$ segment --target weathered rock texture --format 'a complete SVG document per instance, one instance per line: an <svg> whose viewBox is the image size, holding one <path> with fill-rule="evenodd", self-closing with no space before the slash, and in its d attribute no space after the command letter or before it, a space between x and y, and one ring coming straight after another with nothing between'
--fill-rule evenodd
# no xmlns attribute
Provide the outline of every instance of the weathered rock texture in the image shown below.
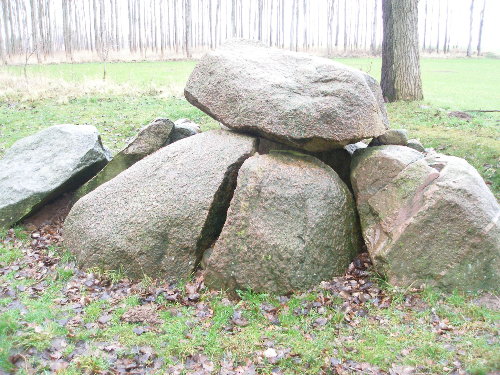
<svg viewBox="0 0 500 375"><path fill-rule="evenodd" d="M148 155L156 151L167 143L174 127L174 123L167 119L158 118L141 129L138 133L128 144L124 149L117 153L113 159L94 177L79 189L75 194L75 199L78 199L94 190L99 186L115 177L122 172L134 164Z"/></svg>
<svg viewBox="0 0 500 375"><path fill-rule="evenodd" d="M98 133L95 127L85 125L79 126L66 124L49 127L35 134L20 140L11 147L0 161L0 229L5 229L22 219L59 194L74 188L86 181L106 165L110 157L110 153L102 144Z"/></svg>
<svg viewBox="0 0 500 375"><path fill-rule="evenodd" d="M256 151L256 138L225 131L210 131L178 141L145 158L78 201L73 207L65 223L65 243L76 256L80 265L87 267L97 266L106 269L121 269L131 277L151 276L173 281L187 277L201 259L202 253L215 240L223 225L240 165Z"/></svg>
<svg viewBox="0 0 500 375"><path fill-rule="evenodd" d="M248 159L240 169L237 185L223 230L208 260L205 282L209 287L234 290L250 288L255 291L281 293L306 289L322 281L344 273L348 265L359 249L359 234L354 202L349 190L332 169L314 157L289 151L280 151L265 155L258 155Z"/></svg>
<svg viewBox="0 0 500 375"><path fill-rule="evenodd" d="M391 129L372 140L369 145L371 146L392 145L399 145L406 146L408 142L408 133L406 129Z"/></svg>
<svg viewBox="0 0 500 375"><path fill-rule="evenodd" d="M185 95L188 101L228 127L237 130L245 131L310 151L323 151L344 146L362 139L382 135L389 125L380 89L375 80L364 73L328 59L266 47L254 41L235 40L204 56L192 72L185 88Z"/></svg>
<svg viewBox="0 0 500 375"><path fill-rule="evenodd" d="M343 148L338 148L327 151L319 152L309 152L304 150L300 150L292 146L287 145L264 138L259 138L258 154L268 154L272 151L295 151L313 156L317 158L332 168L339 176L346 185L351 189L350 174L350 167L352 155L352 152L348 151L349 146L354 146L352 145L348 145Z"/></svg>
<svg viewBox="0 0 500 375"><path fill-rule="evenodd" d="M169 143L172 143L184 138L195 135L201 132L199 125L192 121L185 118L175 120L174 125L175 125L169 139Z"/></svg>
<svg viewBox="0 0 500 375"><path fill-rule="evenodd" d="M351 176L365 241L376 268L388 277L390 283L403 286L426 284L449 290L456 288L462 290L500 289L500 228L499 223L500 207L476 170L463 159L436 154L427 157L411 148L399 146L382 146L364 149L356 152Z"/></svg>

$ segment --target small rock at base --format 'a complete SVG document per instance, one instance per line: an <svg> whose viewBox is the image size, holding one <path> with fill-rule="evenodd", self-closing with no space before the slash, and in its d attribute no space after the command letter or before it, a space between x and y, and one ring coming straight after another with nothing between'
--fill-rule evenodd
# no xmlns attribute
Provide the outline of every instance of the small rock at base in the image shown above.
<svg viewBox="0 0 500 375"><path fill-rule="evenodd" d="M407 142L406 146L411 148L415 150L420 152L425 153L426 151L424 147L421 142L416 139L411 139Z"/></svg>
<svg viewBox="0 0 500 375"><path fill-rule="evenodd" d="M408 133L406 129L391 129L379 137L373 138L369 145L370 146L393 145L397 145L406 146L408 142Z"/></svg>

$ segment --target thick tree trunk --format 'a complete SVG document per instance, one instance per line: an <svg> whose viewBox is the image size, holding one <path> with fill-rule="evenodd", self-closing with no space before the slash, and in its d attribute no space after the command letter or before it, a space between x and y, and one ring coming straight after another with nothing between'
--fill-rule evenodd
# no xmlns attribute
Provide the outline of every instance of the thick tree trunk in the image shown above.
<svg viewBox="0 0 500 375"><path fill-rule="evenodd" d="M470 11L470 15L469 34L469 39L467 51L467 57L471 57L472 55L472 41L473 21L473 16L474 4L474 0L471 0Z"/></svg>
<svg viewBox="0 0 500 375"><path fill-rule="evenodd" d="M418 32L418 0L383 0L382 11L383 9L383 18L382 75L381 85L384 97L391 102L401 100L423 100L419 55Z"/></svg>
<svg viewBox="0 0 500 375"><path fill-rule="evenodd" d="M480 56L481 54L482 33L483 31L484 17L486 2L486 0L482 0L484 1L483 6L480 17L480 23L478 40L477 51L477 55Z"/></svg>

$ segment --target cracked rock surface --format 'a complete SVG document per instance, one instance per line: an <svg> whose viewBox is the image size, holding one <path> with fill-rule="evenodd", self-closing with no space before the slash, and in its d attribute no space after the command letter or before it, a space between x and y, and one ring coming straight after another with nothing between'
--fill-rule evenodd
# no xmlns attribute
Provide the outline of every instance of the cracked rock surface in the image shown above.
<svg viewBox="0 0 500 375"><path fill-rule="evenodd" d="M365 73L328 59L267 47L258 42L243 40L231 40L216 50L205 55L196 66L185 87L185 95L188 101L231 129L247 132L309 151L324 151L345 146L363 139L381 135L387 130L388 120L380 88L376 81Z"/></svg>
<svg viewBox="0 0 500 375"><path fill-rule="evenodd" d="M16 142L6 153L0 161L0 229L6 229L36 210L44 204L61 194L74 188L88 180L107 164L111 156L109 151L102 144L97 130L94 126L65 124L52 126Z"/></svg>
<svg viewBox="0 0 500 375"><path fill-rule="evenodd" d="M476 170L463 159L434 153L427 156L411 148L400 146L379 146L357 151L354 155L351 177L365 242L376 268L388 277L390 283L402 286L425 284L448 290L456 288L468 291L489 290L499 290L500 278L498 271L500 267L500 206Z"/></svg>
<svg viewBox="0 0 500 375"><path fill-rule="evenodd" d="M66 246L75 254L80 265L86 267L97 266L106 269L120 269L127 275L133 277L151 276L173 281L189 276L201 259L203 253L217 237L224 223L227 207L232 196L238 170L244 160L254 154L257 144L256 138L220 130L201 133L176 142L143 159L116 177L82 198L74 205L66 220L64 230Z"/></svg>
<svg viewBox="0 0 500 375"><path fill-rule="evenodd" d="M240 170L236 189L228 213L226 222L207 262L206 277L206 286L217 289L243 290L249 288L257 292L287 293L296 290L304 290L332 277L342 275L359 250L360 239L354 201L347 187L332 169L314 157L291 151L273 151L269 154L253 156L245 161Z"/></svg>

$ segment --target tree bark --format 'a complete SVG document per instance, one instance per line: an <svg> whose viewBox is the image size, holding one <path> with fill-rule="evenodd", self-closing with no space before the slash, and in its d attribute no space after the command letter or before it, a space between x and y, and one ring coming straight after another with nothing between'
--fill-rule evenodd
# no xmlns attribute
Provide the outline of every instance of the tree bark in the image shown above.
<svg viewBox="0 0 500 375"><path fill-rule="evenodd" d="M7 60L6 58L7 52L5 51L4 53L4 42L2 34L2 32L0 29L0 60L3 64L7 64ZM0 8L2 12L4 15L5 17L5 11L4 7L5 5L4 3L0 1Z"/></svg>
<svg viewBox="0 0 500 375"><path fill-rule="evenodd" d="M439 55L440 49L440 33L441 15L441 2L442 1L438 0L437 5L438 3L438 13L437 32L437 38L436 47L436 51Z"/></svg>
<svg viewBox="0 0 500 375"><path fill-rule="evenodd" d="M377 51L376 41L377 21L378 16L377 15L378 11L377 7L378 3L378 0L374 0L374 14L372 27L372 31L371 46L370 48L373 55L375 55Z"/></svg>
<svg viewBox="0 0 500 375"><path fill-rule="evenodd" d="M418 0L383 0L382 8L383 16L382 71L382 76L381 85L383 94L386 99L391 102L401 100L423 100L419 55L418 32Z"/></svg>
<svg viewBox="0 0 500 375"><path fill-rule="evenodd" d="M448 31L449 12L449 0L447 0L446 5L446 14L445 29L445 33L443 45L443 53L445 53L445 54L450 51L447 50Z"/></svg>
<svg viewBox="0 0 500 375"><path fill-rule="evenodd" d="M336 15L336 29L335 44L336 49L338 46L339 38L340 20L340 0L336 0L337 4Z"/></svg>
<svg viewBox="0 0 500 375"><path fill-rule="evenodd" d="M348 51L347 50L348 39L347 38L348 33L347 28L347 0L344 0L344 52Z"/></svg>
<svg viewBox="0 0 500 375"><path fill-rule="evenodd" d="M477 51L477 56L480 56L481 54L481 49L482 37L484 20L484 16L486 4L486 0L483 0L483 7L480 16L480 23L478 40Z"/></svg>
<svg viewBox="0 0 500 375"><path fill-rule="evenodd" d="M424 31L423 40L423 51L425 51L426 47L427 26L428 5L428 0L425 1L424 20L424 28L423 33Z"/></svg>
<svg viewBox="0 0 500 375"><path fill-rule="evenodd" d="M474 4L474 0L471 0L470 11L470 15L469 34L469 39L467 51L467 57L471 57L472 55L472 41L473 21L473 16Z"/></svg>
<svg viewBox="0 0 500 375"><path fill-rule="evenodd" d="M191 41L191 0L185 0L185 49L187 58L191 58L191 45L190 47Z"/></svg>

